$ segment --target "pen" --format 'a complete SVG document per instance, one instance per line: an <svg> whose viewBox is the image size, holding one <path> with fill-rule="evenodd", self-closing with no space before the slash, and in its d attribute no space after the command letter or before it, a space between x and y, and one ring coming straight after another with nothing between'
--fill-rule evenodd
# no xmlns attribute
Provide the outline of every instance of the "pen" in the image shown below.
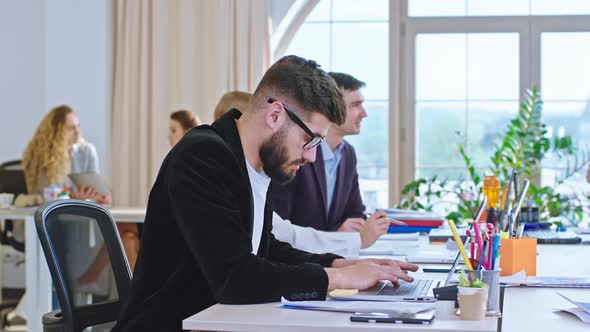
<svg viewBox="0 0 590 332"><path fill-rule="evenodd" d="M512 179L514 187L514 192L515 202L518 198L518 172L515 170L513 170Z"/></svg>
<svg viewBox="0 0 590 332"><path fill-rule="evenodd" d="M518 227L517 233L517 237L518 239L522 238L524 231L525 224L524 223L520 223L520 225Z"/></svg>
<svg viewBox="0 0 590 332"><path fill-rule="evenodd" d="M483 248L482 248L483 253L480 255L479 260L477 266L477 270L479 270L483 267L485 269L484 263L485 259L485 251L487 246L487 242L484 242Z"/></svg>
<svg viewBox="0 0 590 332"><path fill-rule="evenodd" d="M408 226L407 223L404 222L394 218L387 216L387 220L394 224L402 226ZM367 216L371 216L373 214L369 213L368 212Z"/></svg>
<svg viewBox="0 0 590 332"><path fill-rule="evenodd" d="M465 266L469 269L467 270L473 270L473 268L469 259L465 251L465 249L456 228L455 224L453 220L448 220L447 222L452 232L454 239L461 254L463 258Z"/></svg>
<svg viewBox="0 0 590 332"><path fill-rule="evenodd" d="M508 219L509 217L508 232L508 237L511 238L512 238L513 235L514 227L513 213L512 210L509 214Z"/></svg>
<svg viewBox="0 0 590 332"><path fill-rule="evenodd" d="M475 233L475 237L477 242L477 260L481 260L482 251L483 247L483 241L480 228L480 224L478 220L474 220L473 229Z"/></svg>
<svg viewBox="0 0 590 332"><path fill-rule="evenodd" d="M496 260L499 255L499 246L500 238L501 238L500 234L496 234L493 238L493 249L492 258L491 269L494 270L496 269L495 264Z"/></svg>
<svg viewBox="0 0 590 332"><path fill-rule="evenodd" d="M495 269L494 268L494 262L493 264L494 258L494 247L495 243L494 242L495 238L492 236L490 236L490 244L488 247L488 257L486 261L487 265L486 264L486 269L491 270Z"/></svg>
<svg viewBox="0 0 590 332"><path fill-rule="evenodd" d="M387 217L387 218L391 223L402 226L408 226L407 223L404 222L393 218Z"/></svg>

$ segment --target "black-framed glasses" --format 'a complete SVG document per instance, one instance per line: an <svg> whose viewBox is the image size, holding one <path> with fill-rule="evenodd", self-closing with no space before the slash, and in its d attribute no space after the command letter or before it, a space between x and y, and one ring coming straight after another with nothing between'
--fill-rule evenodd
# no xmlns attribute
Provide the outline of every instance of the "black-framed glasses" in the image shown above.
<svg viewBox="0 0 590 332"><path fill-rule="evenodd" d="M304 144L303 148L307 150L311 149L319 145L323 141L325 140L325 137L316 134L308 128L305 124L288 106L281 102L279 102L282 106L289 118L299 126L307 134L312 138ZM267 97L266 101L270 104L279 101L271 97Z"/></svg>

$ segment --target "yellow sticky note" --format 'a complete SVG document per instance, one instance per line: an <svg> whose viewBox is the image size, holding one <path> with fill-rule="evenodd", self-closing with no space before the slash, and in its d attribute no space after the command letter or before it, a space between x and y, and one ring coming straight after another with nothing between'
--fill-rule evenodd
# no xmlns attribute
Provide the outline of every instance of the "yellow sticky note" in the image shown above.
<svg viewBox="0 0 590 332"><path fill-rule="evenodd" d="M331 296L350 296L359 294L357 289L335 289L328 294Z"/></svg>

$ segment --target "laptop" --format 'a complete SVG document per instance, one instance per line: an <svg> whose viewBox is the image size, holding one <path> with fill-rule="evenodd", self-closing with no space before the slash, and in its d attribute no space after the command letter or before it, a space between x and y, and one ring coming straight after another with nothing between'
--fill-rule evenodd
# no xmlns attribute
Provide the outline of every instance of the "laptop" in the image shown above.
<svg viewBox="0 0 590 332"><path fill-rule="evenodd" d="M364 291L359 291L358 295L331 296L337 300L356 300L379 301L401 301L432 302L436 300L433 290L438 287L447 286L452 278L461 257L460 251L456 250L453 254L452 266L448 273L445 281L429 279L416 279L411 283L399 279L399 286L396 286L392 283L388 281L381 281L376 286ZM487 202L484 196L476 212L474 220L479 220ZM467 246L467 240L465 240L463 245Z"/></svg>
<svg viewBox="0 0 590 332"><path fill-rule="evenodd" d="M415 279L412 283L401 280L399 282L399 287L388 281L381 281L373 288L363 291L359 291L358 295L354 295L332 296L332 298L337 300L382 301L398 301L421 302L432 302L436 301L433 291L434 288L448 285L454 273L459 261L460 255L458 250L454 258L453 264L447 276L446 280L424 279Z"/></svg>
<svg viewBox="0 0 590 332"><path fill-rule="evenodd" d="M525 229L523 233L523 237L533 238L537 239L537 244L577 244L581 242L581 238L575 233L570 231L558 232L548 229L533 229L527 230ZM520 194L512 211L514 215L514 224L513 229L509 229L511 225L507 223L506 227L510 232L514 232L520 223L517 222L517 216L520 210L529 185L528 179L524 179L523 189ZM516 184L519 182L515 171L513 174L513 180Z"/></svg>

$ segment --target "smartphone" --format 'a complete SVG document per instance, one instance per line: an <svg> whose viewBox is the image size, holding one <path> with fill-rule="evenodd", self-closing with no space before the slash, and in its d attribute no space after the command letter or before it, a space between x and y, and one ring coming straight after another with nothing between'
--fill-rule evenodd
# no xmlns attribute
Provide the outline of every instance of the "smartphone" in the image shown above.
<svg viewBox="0 0 590 332"><path fill-rule="evenodd" d="M350 316L350 321L355 322L383 323L412 324L431 324L434 318L434 310L427 311L415 314L410 313L390 312L375 312L359 313L355 313Z"/></svg>

